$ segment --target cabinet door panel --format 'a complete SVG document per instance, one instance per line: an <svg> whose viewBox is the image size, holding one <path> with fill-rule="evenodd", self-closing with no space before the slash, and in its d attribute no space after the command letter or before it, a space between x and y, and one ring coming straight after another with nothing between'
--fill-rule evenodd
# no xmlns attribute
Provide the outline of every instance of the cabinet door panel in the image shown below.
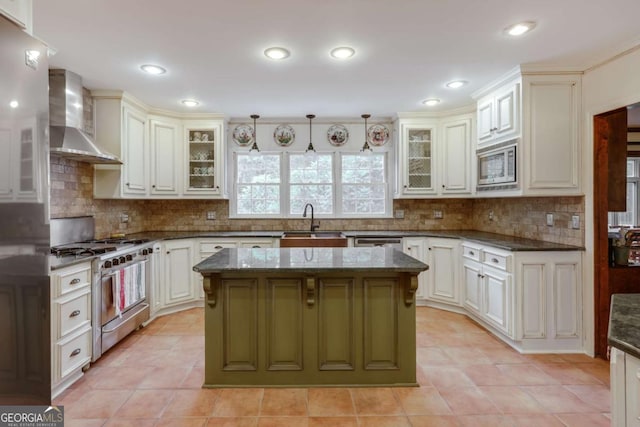
<svg viewBox="0 0 640 427"><path fill-rule="evenodd" d="M304 336L302 302L302 280L296 279L269 279L267 283L266 320L267 335L266 340L267 370L303 370L303 342Z"/></svg>
<svg viewBox="0 0 640 427"><path fill-rule="evenodd" d="M257 292L258 284L256 280L250 279L231 279L222 281L224 300L224 310L223 314L225 318L223 324L225 328L223 332L223 370L243 370L254 371L258 369L258 296Z"/></svg>
<svg viewBox="0 0 640 427"><path fill-rule="evenodd" d="M625 356L626 362L626 418L628 427L640 427L640 360L628 354Z"/></svg>
<svg viewBox="0 0 640 427"><path fill-rule="evenodd" d="M508 334L510 331L510 310L511 306L510 295L510 284L509 275L492 269L487 267L484 267L484 315L486 319L499 329Z"/></svg>
<svg viewBox="0 0 640 427"><path fill-rule="evenodd" d="M145 155L146 149L146 118L142 115L128 109L129 108L123 108L124 120L123 135L124 155L123 163L124 177L124 187L123 192L130 194L145 194L147 191Z"/></svg>
<svg viewBox="0 0 640 427"><path fill-rule="evenodd" d="M465 293L463 305L468 309L478 314L481 312L482 291L481 282L481 265L478 263L466 261L463 266Z"/></svg>
<svg viewBox="0 0 640 427"><path fill-rule="evenodd" d="M355 329L354 308L355 302L353 297L354 281L349 279L319 279L318 284L318 346L319 370L353 370L355 365Z"/></svg>
<svg viewBox="0 0 640 427"><path fill-rule="evenodd" d="M363 319L364 325L364 366L366 370L387 369L397 369L398 353L398 331L397 291L399 287L397 279L389 279L364 279L364 315Z"/></svg>
<svg viewBox="0 0 640 427"><path fill-rule="evenodd" d="M573 338L578 337L578 317L577 313L578 301L577 276L576 270L577 266L573 264L556 264L554 271L554 301L555 323L554 327L556 337L567 338Z"/></svg>
<svg viewBox="0 0 640 427"><path fill-rule="evenodd" d="M192 246L190 242L184 243L172 242L166 244L165 264L166 296L165 304L168 305L188 301L194 298L192 278L192 271L193 261Z"/></svg>
<svg viewBox="0 0 640 427"><path fill-rule="evenodd" d="M13 144L11 139L12 135L11 129L7 127L8 128L0 128L0 149L3 154L0 158L0 199L9 199L13 198L13 176L14 172L13 165L17 162L14 162L12 157L13 149Z"/></svg>
<svg viewBox="0 0 640 427"><path fill-rule="evenodd" d="M443 154L444 158L442 175L443 179L442 188L443 193L463 193L470 192L471 184L470 140L471 126L471 120L465 120L446 124L444 126L443 145Z"/></svg>
<svg viewBox="0 0 640 427"><path fill-rule="evenodd" d="M493 120L493 99L486 101L478 104L477 117L477 124L478 142L484 142L489 140L492 138Z"/></svg>
<svg viewBox="0 0 640 427"><path fill-rule="evenodd" d="M151 185L153 194L178 194L178 178L177 167L180 163L179 136L179 128L174 124L151 121L151 140L152 168Z"/></svg>
<svg viewBox="0 0 640 427"><path fill-rule="evenodd" d="M538 264L522 264L521 287L522 291L520 308L522 325L519 338L545 338L546 334L546 320L545 316L546 296L546 273L544 263Z"/></svg>
<svg viewBox="0 0 640 427"><path fill-rule="evenodd" d="M497 94L495 102L496 106L495 133L498 138L503 136L518 133L518 119L517 115L519 110L518 105L519 100L517 96L519 85L513 85L504 92Z"/></svg>
<svg viewBox="0 0 640 427"><path fill-rule="evenodd" d="M428 297L431 299L454 304L459 305L460 303L458 288L458 251L459 241L456 239L440 239L432 238L428 240L428 261L427 263L430 267L428 271Z"/></svg>

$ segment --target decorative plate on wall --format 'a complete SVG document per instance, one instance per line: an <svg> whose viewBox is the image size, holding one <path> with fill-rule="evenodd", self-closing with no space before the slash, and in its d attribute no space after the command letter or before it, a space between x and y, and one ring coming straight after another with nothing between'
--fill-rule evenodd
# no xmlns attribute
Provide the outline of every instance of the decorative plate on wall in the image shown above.
<svg viewBox="0 0 640 427"><path fill-rule="evenodd" d="M245 124L241 124L236 126L234 130L232 135L233 139L238 145L242 146L246 146L250 145L253 141L253 129L251 125Z"/></svg>
<svg viewBox="0 0 640 427"><path fill-rule="evenodd" d="M389 131L386 126L378 124L370 126L367 132L367 135L370 143L375 146L381 146L387 143L389 138Z"/></svg>
<svg viewBox="0 0 640 427"><path fill-rule="evenodd" d="M349 135L347 128L342 125L338 124L336 125L332 125L328 130L327 134L327 138L330 143L335 146L342 146L348 141Z"/></svg>
<svg viewBox="0 0 640 427"><path fill-rule="evenodd" d="M274 140L278 145L283 146L288 146L292 144L295 139L295 131L291 126L282 124L276 127L274 131Z"/></svg>

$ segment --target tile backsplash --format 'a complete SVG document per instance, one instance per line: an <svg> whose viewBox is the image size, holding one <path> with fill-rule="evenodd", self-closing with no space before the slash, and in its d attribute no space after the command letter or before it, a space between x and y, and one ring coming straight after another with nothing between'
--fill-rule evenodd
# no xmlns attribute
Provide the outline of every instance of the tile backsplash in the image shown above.
<svg viewBox="0 0 640 427"><path fill-rule="evenodd" d="M581 246L584 245L584 197L546 197L541 198L465 199L406 199L394 200L394 211L404 210L404 219L319 219L322 230L455 230L469 229ZM309 219L271 219L230 219L228 200L115 200L93 199L93 168L90 164L62 158L51 155L51 217L56 218L86 215L94 215L96 224L96 237L106 237L114 233L134 233L144 231L162 231L185 230L210 231L245 230L305 230L309 225ZM580 215L580 230L569 229L571 215ZM545 226L547 213L554 213L554 227ZM215 211L216 220L206 220L207 211ZM128 222L121 222L122 213L128 215ZM442 212L442 219L435 218L437 211ZM489 221L489 212L493 212L493 219Z"/></svg>

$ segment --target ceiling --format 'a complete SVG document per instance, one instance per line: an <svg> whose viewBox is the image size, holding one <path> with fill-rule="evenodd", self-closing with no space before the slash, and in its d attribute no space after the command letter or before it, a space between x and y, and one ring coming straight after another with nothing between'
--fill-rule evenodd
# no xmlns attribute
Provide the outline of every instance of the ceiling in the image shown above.
<svg viewBox="0 0 640 427"><path fill-rule="evenodd" d="M321 117L356 117L369 112L374 117L393 117L397 112L446 111L473 104L470 94L521 64L560 66L584 70L640 43L640 0L587 1L583 0L309 0L89 0L34 0L34 33L58 52L49 60L54 67L69 69L83 76L85 86L91 89L121 89L153 107L181 112L223 113L230 118L244 118L255 112L265 117L303 117L310 112ZM518 39L506 36L502 30L509 25L525 20L538 22L534 30ZM273 45L289 48L292 56L279 62L266 58L262 52ZM332 48L345 45L355 48L357 55L346 61L333 60L328 53ZM139 71L140 64L158 64L169 70L162 76L150 76ZM470 82L458 90L445 88L447 82L458 79ZM186 98L196 98L201 104L192 110L179 103ZM434 97L443 100L437 107L425 107L420 101Z"/></svg>

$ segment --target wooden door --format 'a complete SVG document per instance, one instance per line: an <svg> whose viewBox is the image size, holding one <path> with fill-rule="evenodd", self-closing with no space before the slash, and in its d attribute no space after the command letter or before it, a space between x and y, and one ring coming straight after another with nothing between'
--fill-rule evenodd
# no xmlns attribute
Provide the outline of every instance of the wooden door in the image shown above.
<svg viewBox="0 0 640 427"><path fill-rule="evenodd" d="M607 336L609 316L610 297L614 290L610 287L608 243L608 211L626 210L626 158L627 136L627 108L621 108L594 117L594 250L595 272L594 294L595 316L595 355L606 359L607 351Z"/></svg>

